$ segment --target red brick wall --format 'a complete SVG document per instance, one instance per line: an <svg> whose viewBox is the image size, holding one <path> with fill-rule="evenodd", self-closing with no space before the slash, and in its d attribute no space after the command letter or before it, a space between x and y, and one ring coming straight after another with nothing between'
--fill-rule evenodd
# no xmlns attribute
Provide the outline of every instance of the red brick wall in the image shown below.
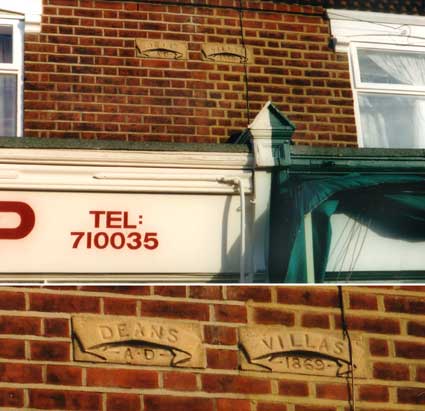
<svg viewBox="0 0 425 411"><path fill-rule="evenodd" d="M239 6L239 0L213 0L197 2L196 6L187 5L191 0L169 2L153 1L44 0L43 23L40 35L26 35L25 68L25 136L82 138L86 139L157 140L183 142L225 142L231 135L244 129L248 123L244 65L202 61L201 45L209 41L242 45ZM295 139L298 143L321 145L356 145L356 138L347 57L335 53L328 48L329 33L328 22L323 18L324 10L317 6L302 6L266 1L242 1L245 9L242 14L244 41L253 51L254 59L247 65L250 120L270 98L297 126ZM187 43L189 50L188 59L183 61L136 57L135 38L179 40Z"/></svg>
<svg viewBox="0 0 425 411"><path fill-rule="evenodd" d="M337 287L244 287L198 286L86 287L81 286L57 288L24 288L2 287L0 293L0 409L17 409L111 411L116 410L175 411L349 411L349 383L344 378L324 377L245 371L239 369L238 344L238 327L259 324L279 324L289 327L301 327L318 332L341 332L341 316ZM356 411L410 411L423 409L425 373L425 320L425 287L344 287L344 302L348 328L352 337L362 336L368 358L367 378L354 380ZM207 368L202 370L77 362L72 361L70 317L81 313L130 315L143 317L193 320L201 325L207 360Z"/></svg>

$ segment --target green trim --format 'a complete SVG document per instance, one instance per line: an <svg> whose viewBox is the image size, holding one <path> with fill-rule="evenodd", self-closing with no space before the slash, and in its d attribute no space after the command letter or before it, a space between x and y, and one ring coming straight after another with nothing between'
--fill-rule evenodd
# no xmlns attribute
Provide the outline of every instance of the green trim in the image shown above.
<svg viewBox="0 0 425 411"><path fill-rule="evenodd" d="M415 282L424 282L425 278L425 271L393 271L395 272L387 271L355 271L351 273L345 272L340 273L336 272L326 272L324 282L337 282L341 283L348 282L386 282L390 281Z"/></svg>
<svg viewBox="0 0 425 411"><path fill-rule="evenodd" d="M425 150L421 149L391 149L369 148L348 148L326 147L291 146L291 160L288 168L291 173L321 173L325 175L350 173L354 172L359 173L411 173L420 174L425 173Z"/></svg>
<svg viewBox="0 0 425 411"><path fill-rule="evenodd" d="M293 145L291 148L291 154L298 157L305 156L318 158L323 156L328 157L343 158L347 158L351 157L356 158L363 157L367 158L374 157L386 157L390 158L399 157L425 157L425 149L411 149L389 148L366 148L346 147L342 148L338 147L314 147L303 145Z"/></svg>
<svg viewBox="0 0 425 411"><path fill-rule="evenodd" d="M394 149L360 148L316 147L293 145L290 149L291 156L290 171L299 172L314 172L318 171L325 173L354 171L360 172L359 168L364 168L369 171L373 167L379 170L386 168L395 170L412 168L425 169L425 149ZM156 142L138 142L115 140L103 140L57 139L28 137L21 138L11 137L0 137L0 148L49 149L83 149L106 150L143 151L167 151L247 153L251 152L248 142L238 144L188 143Z"/></svg>
<svg viewBox="0 0 425 411"><path fill-rule="evenodd" d="M133 142L113 140L90 140L68 139L27 138L5 137L0 137L0 148L11 149L19 148L26 149L70 149L93 150L111 150L134 151L151 151L186 152L212 152L235 153L249 153L249 149L248 145L238 144L221 144L199 143L180 143L158 142Z"/></svg>

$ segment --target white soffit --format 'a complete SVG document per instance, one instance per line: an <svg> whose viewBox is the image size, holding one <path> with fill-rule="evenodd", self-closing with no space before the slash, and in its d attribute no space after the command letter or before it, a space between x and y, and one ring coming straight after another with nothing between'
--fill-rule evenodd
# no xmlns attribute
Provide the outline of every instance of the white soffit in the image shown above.
<svg viewBox="0 0 425 411"><path fill-rule="evenodd" d="M7 0L0 0L0 18L17 18L18 16L25 20L25 32L40 32L41 27L42 5L42 0L19 0L15 1Z"/></svg>
<svg viewBox="0 0 425 411"><path fill-rule="evenodd" d="M330 20L331 33L336 41L335 51L340 52L347 52L350 42L365 42L415 46L425 46L425 17L394 14L344 10L328 9L327 14Z"/></svg>

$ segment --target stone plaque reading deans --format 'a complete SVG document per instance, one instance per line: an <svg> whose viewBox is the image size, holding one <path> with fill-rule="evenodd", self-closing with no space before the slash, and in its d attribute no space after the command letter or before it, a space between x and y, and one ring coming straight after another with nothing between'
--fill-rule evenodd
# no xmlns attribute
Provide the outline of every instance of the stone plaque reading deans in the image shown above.
<svg viewBox="0 0 425 411"><path fill-rule="evenodd" d="M241 369L250 370L328 376L347 376L350 371L350 357L348 341L335 335L331 335L327 333L310 332L305 330L289 329L282 326L258 326L256 327L244 327L239 329L240 340L243 350L241 361ZM361 340L352 339L352 351L354 375L358 377L365 377L366 369L366 363L365 354Z"/></svg>
<svg viewBox="0 0 425 411"><path fill-rule="evenodd" d="M237 63L247 63L252 61L252 52L250 48L244 47L240 45L231 44L215 43L207 43L202 45L202 55L204 60L212 61L216 62Z"/></svg>
<svg viewBox="0 0 425 411"><path fill-rule="evenodd" d="M74 358L77 361L119 363L139 365L147 365L198 368L205 368L205 351L202 342L201 332L199 324L185 323L174 321L144 319L132 317L104 316L76 316L72 318Z"/></svg>
<svg viewBox="0 0 425 411"><path fill-rule="evenodd" d="M138 56L144 58L152 58L173 59L180 60L187 59L187 45L185 42L169 40L156 40L136 39L136 47Z"/></svg>

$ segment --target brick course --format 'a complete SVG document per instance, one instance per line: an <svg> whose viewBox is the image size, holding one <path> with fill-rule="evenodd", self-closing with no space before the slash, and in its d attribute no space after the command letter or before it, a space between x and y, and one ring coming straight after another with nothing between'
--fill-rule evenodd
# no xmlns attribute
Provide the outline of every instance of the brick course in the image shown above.
<svg viewBox="0 0 425 411"><path fill-rule="evenodd" d="M347 411L353 394L350 380L343 377L252 371L243 369L238 328L263 324L254 313L260 310L267 312L291 313L291 322L286 322L285 317L274 317L273 326L281 318L282 330L309 329L313 332L342 336L337 287L279 287L254 285L239 291L234 287L221 286L203 290L199 287L182 286L128 288L124 287L96 287L24 288L0 287L0 293L22 294L23 300L30 303L22 309L1 309L1 316L6 319L8 334L0 334L0 409L76 410L105 411L125 410L144 411L181 410L224 411L235 409L246 411ZM362 339L367 359L366 375L354 378L354 398L358 410L420 410L424 403L423 395L425 346L420 335L408 331L408 324L418 322L418 315L408 309L401 312L388 311L383 301L398 299L405 301L421 301L424 297L424 288L394 287L360 287L344 286L343 290L348 329L351 338ZM134 308L143 316L143 307L148 303L150 318L167 319L174 308L183 316L172 316L174 320L192 321L200 325L205 346L207 367L203 369L175 368L163 366L78 362L73 360L70 323L72 315L87 313L87 307L99 307L100 314L109 315L108 303L112 300ZM66 309L55 312L39 302L50 298L54 304L58 297L74 303ZM374 301L372 310L365 310L363 304L350 304L361 296L363 301ZM371 322L384 325L370 326ZM15 303L22 308L18 298Z"/></svg>

